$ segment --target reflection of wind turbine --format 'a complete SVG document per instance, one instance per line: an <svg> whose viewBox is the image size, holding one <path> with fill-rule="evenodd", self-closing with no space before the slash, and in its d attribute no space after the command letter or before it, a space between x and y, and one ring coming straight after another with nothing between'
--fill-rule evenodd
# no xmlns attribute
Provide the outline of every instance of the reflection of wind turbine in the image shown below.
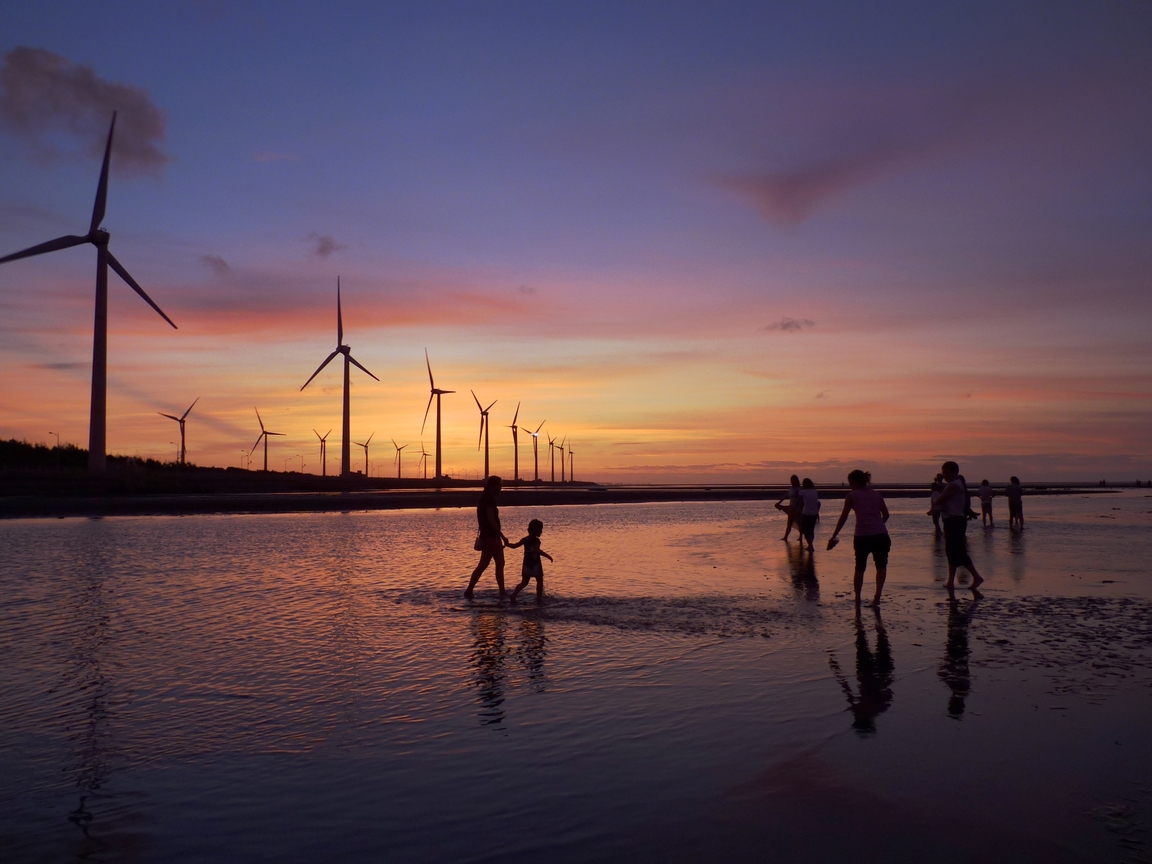
<svg viewBox="0 0 1152 864"><path fill-rule="evenodd" d="M323 362L301 388L301 392L339 353L344 355L343 421L342 432L341 467L341 477L348 477L351 471L350 462L350 364L355 365L375 380L380 380L350 355L350 346L343 345L343 332L340 293L340 282L338 277L337 293L338 329L337 347Z"/></svg>
<svg viewBox="0 0 1152 864"><path fill-rule="evenodd" d="M561 475L561 483L565 483L565 443L567 440L565 437L557 447L560 451Z"/></svg>
<svg viewBox="0 0 1152 864"><path fill-rule="evenodd" d="M434 479L442 479L441 418L441 395L451 394L455 392L436 388L428 357L427 349L425 349L426 361L430 382L431 393L421 429L422 434L426 423L428 414L434 397L436 402L437 411L436 418L435 471Z"/></svg>
<svg viewBox="0 0 1152 864"><path fill-rule="evenodd" d="M539 482L538 449L538 435L540 430L546 421L542 421L541 423L535 431L531 433L533 447L534 465L534 482Z"/></svg>
<svg viewBox="0 0 1152 864"><path fill-rule="evenodd" d="M322 466L322 476L326 476L326 439L330 434L332 430L330 429L324 436L320 436L318 432L314 428L314 432L319 440L320 444L320 455Z"/></svg>
<svg viewBox="0 0 1152 864"><path fill-rule="evenodd" d="M179 417L161 412L157 413L175 421L179 424L181 442L180 443L179 461L181 465L185 464L185 422L188 415L197 402L199 397L198 397L187 410Z"/></svg>
<svg viewBox="0 0 1152 864"><path fill-rule="evenodd" d="M514 480L519 481L518 466L518 431L517 420L520 403L518 402L512 423L509 428L511 429L514 443Z"/></svg>
<svg viewBox="0 0 1152 864"><path fill-rule="evenodd" d="M408 444L399 446L396 443L394 439L391 439L396 451L397 479L402 479L401 466L401 462L402 450L409 446Z"/></svg>
<svg viewBox="0 0 1152 864"><path fill-rule="evenodd" d="M366 478L369 473L369 446L373 436L374 436L374 431L372 432L365 443L357 442L352 442L364 448L365 456L365 469L364 474Z"/></svg>
<svg viewBox="0 0 1152 864"><path fill-rule="evenodd" d="M574 450L572 447L571 442L569 442L568 449L569 467L568 478L568 482L574 482Z"/></svg>
<svg viewBox="0 0 1152 864"><path fill-rule="evenodd" d="M486 408L483 407L473 391L471 391L480 413L480 432L478 440L478 451L482 441L484 449L484 479L487 480L489 473L489 456L488 435L489 425L488 421L490 408L499 400L495 400Z"/></svg>
<svg viewBox="0 0 1152 864"><path fill-rule="evenodd" d="M111 148L116 117L114 111L107 141L89 232L85 236L67 235L1 258L0 264L11 261L90 243L97 248L97 263L89 437L88 469L93 474L103 473L106 467L107 333L108 298L107 270L109 266L146 302L175 329L176 326L146 293L108 249L110 234L100 226L105 216Z"/></svg>
<svg viewBox="0 0 1152 864"><path fill-rule="evenodd" d="M549 437L548 441L549 447L551 466L551 482L555 484L555 443L556 439Z"/></svg>
<svg viewBox="0 0 1152 864"><path fill-rule="evenodd" d="M266 430L261 419L257 408L256 411L261 430L261 434L257 439L248 457L260 443L262 438L264 442L264 471L268 472L268 440L269 436L284 436L286 433L273 432Z"/></svg>

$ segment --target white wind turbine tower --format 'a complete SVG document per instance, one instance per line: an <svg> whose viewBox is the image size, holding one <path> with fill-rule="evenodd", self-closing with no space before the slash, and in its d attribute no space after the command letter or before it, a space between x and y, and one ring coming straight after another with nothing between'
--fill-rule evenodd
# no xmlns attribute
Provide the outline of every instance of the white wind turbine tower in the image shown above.
<svg viewBox="0 0 1152 864"><path fill-rule="evenodd" d="M264 443L264 472L268 472L268 440L269 436L285 436L287 433L279 433L266 430L262 422L262 419L259 414L258 409L253 409L256 411L261 430L261 433L258 437L249 455L251 458L251 453L255 451L255 447L259 445L262 438Z"/></svg>
<svg viewBox="0 0 1152 864"><path fill-rule="evenodd" d="M312 380L339 354L344 354L342 449L341 447L341 477L350 477L350 364L355 365L375 380L380 380L350 355L350 346L343 345L343 333L340 291L340 280L338 275L337 292L338 336L336 349L325 359L300 389L305 389Z"/></svg>
<svg viewBox="0 0 1152 864"><path fill-rule="evenodd" d="M396 443L394 439L391 439L396 451L397 479L402 479L401 466L401 460L402 450L409 446L408 444L399 446Z"/></svg>
<svg viewBox="0 0 1152 864"><path fill-rule="evenodd" d="M546 421L542 421L541 423L535 431L531 433L533 447L534 465L534 482L539 482L538 449L538 434Z"/></svg>
<svg viewBox="0 0 1152 864"><path fill-rule="evenodd" d="M158 412L159 415L173 420L179 424L180 434L180 442L179 463L184 466L186 453L185 444L185 421L194 406L198 401L199 397L197 398L182 415L178 417L174 415Z"/></svg>
<svg viewBox="0 0 1152 864"><path fill-rule="evenodd" d="M435 386L427 350L425 348L426 361L430 382L431 393L422 424L421 435L426 425L427 417L434 397L437 409L436 420L435 469L435 479L442 479L441 416L441 396L454 393L453 391L439 389Z"/></svg>
<svg viewBox="0 0 1152 864"><path fill-rule="evenodd" d="M90 243L97 248L97 261L90 412L88 466L90 474L103 474L106 468L107 344L108 296L108 267L112 269L175 330L176 326L147 294L108 249L110 234L102 228L106 207L110 159L116 115L113 111L89 231L86 235L66 235L0 258L0 264Z"/></svg>
<svg viewBox="0 0 1152 864"><path fill-rule="evenodd" d="M487 408L483 407L473 391L471 391L480 413L480 433L478 441L478 451L482 441L484 452L484 478L486 481L489 476L489 457L488 434L489 426L488 419L490 410L498 400L494 400Z"/></svg>

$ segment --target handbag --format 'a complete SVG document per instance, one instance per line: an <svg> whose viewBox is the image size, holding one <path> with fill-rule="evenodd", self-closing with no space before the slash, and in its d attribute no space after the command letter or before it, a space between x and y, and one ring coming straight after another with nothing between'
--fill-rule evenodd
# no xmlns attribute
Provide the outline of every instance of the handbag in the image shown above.
<svg viewBox="0 0 1152 864"><path fill-rule="evenodd" d="M483 547L482 536L478 531L474 543L474 551L482 551Z"/></svg>

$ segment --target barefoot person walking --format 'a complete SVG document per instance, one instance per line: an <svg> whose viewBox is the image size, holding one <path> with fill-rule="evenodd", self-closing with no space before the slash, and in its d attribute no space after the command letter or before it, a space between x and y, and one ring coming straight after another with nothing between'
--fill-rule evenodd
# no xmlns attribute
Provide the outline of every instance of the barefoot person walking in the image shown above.
<svg viewBox="0 0 1152 864"><path fill-rule="evenodd" d="M495 576L501 600L505 598L504 571L505 560L503 548L508 542L501 530L499 515L496 500L501 490L502 478L492 474L488 479L477 506L478 534L474 548L481 553L481 557L469 580L468 586L464 594L465 598L472 599L474 589L480 577L491 561L495 561Z"/></svg>
<svg viewBox="0 0 1152 864"><path fill-rule="evenodd" d="M803 507L801 496L801 484L798 475L792 475L790 479L790 486L788 492L787 504L782 500L776 503L775 508L787 513L787 524L785 533L782 540L787 541L794 526L798 528L798 533L801 533L801 543L803 543L803 537L800 527L801 518Z"/></svg>
<svg viewBox="0 0 1152 864"><path fill-rule="evenodd" d="M932 507L941 514L944 527L946 557L948 562L948 578L944 587L950 592L954 590L956 569L962 566L969 570L974 578L970 589L979 597L978 587L984 580L975 567L967 551L966 532L970 508L970 497L967 486L959 473L959 465L952 460L942 464L942 473L947 485Z"/></svg>
<svg viewBox="0 0 1152 864"><path fill-rule="evenodd" d="M881 494L870 486L871 473L856 469L848 475L850 490L846 496L843 510L827 546L830 551L837 545L839 533L844 526L851 511L856 515L853 546L855 555L854 589L856 607L860 606L863 581L869 555L873 556L876 572L876 588L872 606L880 603L882 590L885 582L891 542L886 526L889 512Z"/></svg>

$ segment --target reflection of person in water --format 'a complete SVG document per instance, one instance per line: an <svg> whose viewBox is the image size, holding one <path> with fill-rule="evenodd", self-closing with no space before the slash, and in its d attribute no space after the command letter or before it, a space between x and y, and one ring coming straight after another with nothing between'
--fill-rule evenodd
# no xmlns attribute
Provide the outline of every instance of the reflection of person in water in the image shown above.
<svg viewBox="0 0 1152 864"><path fill-rule="evenodd" d="M965 710L965 702L970 690L969 658L970 654L968 631L977 601L962 606L954 597L949 602L945 655L938 669L938 675L951 691L947 711L950 717L960 720Z"/></svg>
<svg viewBox="0 0 1152 864"><path fill-rule="evenodd" d="M504 687L506 678L505 663L506 648L505 643L506 622L501 614L479 614L474 617L472 623L474 642L471 663L475 676L479 707L479 715L482 725L501 724L504 717L502 705L505 699Z"/></svg>
<svg viewBox="0 0 1152 864"><path fill-rule="evenodd" d="M820 597L819 584L815 571L814 556L804 554L803 546L793 547L789 545L787 549L787 553L792 583L797 594L808 601L819 601Z"/></svg>
<svg viewBox="0 0 1152 864"><path fill-rule="evenodd" d="M869 646L867 633L859 610L856 616L856 675L858 686L858 694L854 694L850 685L842 673L834 655L830 656L829 663L849 702L849 708L854 716L852 725L859 735L867 735L876 732L875 718L889 707L893 700L892 688L894 667L890 645L878 608L873 607L876 635L876 650L874 655Z"/></svg>
<svg viewBox="0 0 1152 864"><path fill-rule="evenodd" d="M517 650L517 656L526 671L530 689L536 692L544 692L546 679L545 663L546 657L546 639L543 623L537 619L525 617L520 626L520 644Z"/></svg>

